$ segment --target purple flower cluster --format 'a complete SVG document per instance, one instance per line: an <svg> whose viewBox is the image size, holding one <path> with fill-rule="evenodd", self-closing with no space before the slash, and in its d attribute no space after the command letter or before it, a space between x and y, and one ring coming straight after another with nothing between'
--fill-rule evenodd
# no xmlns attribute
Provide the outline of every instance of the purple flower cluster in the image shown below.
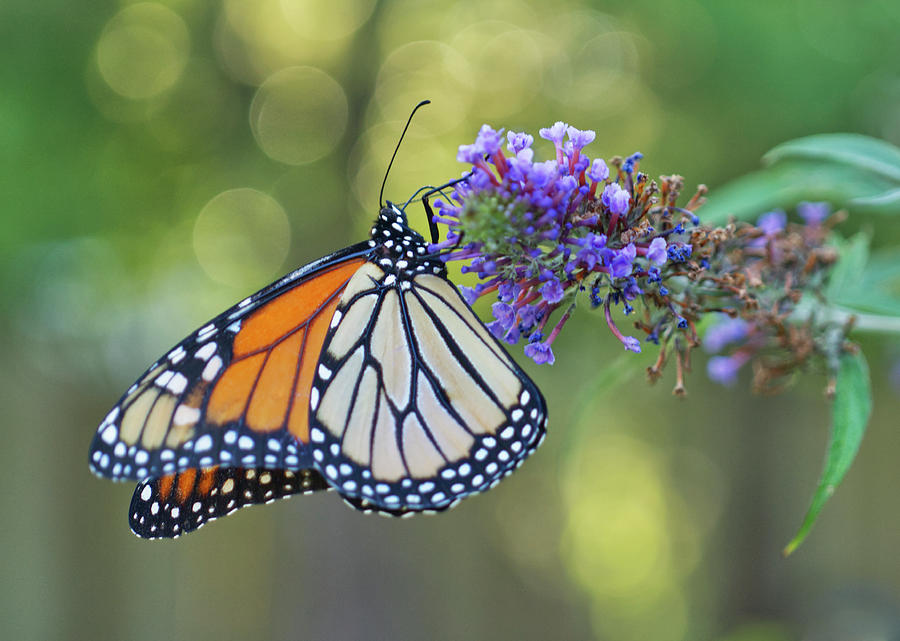
<svg viewBox="0 0 900 641"><path fill-rule="evenodd" d="M837 253L826 244L831 228L842 218L823 203L798 203L797 213L805 224L792 223L783 210L765 213L753 224L734 220L722 227L701 226L694 211L704 203L704 186L682 207L676 205L684 184L680 176L661 176L657 182L639 171L642 154L593 160L584 151L597 134L558 122L538 134L554 146L551 159L539 160L533 148L535 137L527 133L497 131L484 124L473 144L460 146L458 159L471 167L448 197L437 201L433 222L446 226L446 240L430 247L446 261L465 261L461 270L478 276L475 286L461 288L470 304L483 296L491 296L493 320L486 325L497 338L512 344L523 341L525 354L539 364L554 364L553 343L581 299L601 310L606 326L627 351L639 353L648 342L659 347L657 361L646 370L651 381L658 380L668 362L675 360L675 394L685 394L684 375L691 368L691 351L702 344L696 328L711 313L720 317L708 327L703 343L711 354L706 371L717 383L732 384L745 364L752 362L754 388L772 392L790 383L794 374L814 357L830 363L842 349L846 330L792 314L809 292L822 299ZM616 315L628 315L638 336L627 336L616 323Z"/></svg>
<svg viewBox="0 0 900 641"><path fill-rule="evenodd" d="M740 295L730 305L730 314L718 313L703 337L704 350L713 355L707 362L707 374L711 380L724 385L734 385L741 367L755 360L754 385L761 390L776 387L816 351L810 345L825 345L837 335L811 323L800 327L783 325L793 305L800 300L801 293L814 290L824 284L828 266L833 258L820 246L826 235L824 225L831 212L829 204L801 202L796 212L806 225L792 224L783 210L774 210L761 215L754 226L747 225L745 240L738 234L709 253L706 263L712 273L708 283L724 285L722 294L735 284L750 284L759 290L751 296L746 289L729 290ZM769 356L760 358L767 351Z"/></svg>
<svg viewBox="0 0 900 641"><path fill-rule="evenodd" d="M473 144L459 146L458 160L472 165L466 179L456 185L449 201L437 200L434 221L447 227L446 241L431 246L447 260L467 260L463 272L474 272L479 280L475 287L462 289L468 302L489 294L496 297L488 327L495 336L511 344L526 340L525 353L538 363L554 363L551 346L574 307L579 292L588 292L592 306L603 305L606 324L627 350L641 352L639 339L623 335L614 322L611 308L620 304L627 315L635 298L651 296L662 314L653 321L658 334L670 324L681 328L686 324L670 300L663 281L691 256L690 236L683 223L698 223L692 212L674 207L674 198L636 170L642 154L607 161L589 158L583 151L597 134L558 122L538 133L554 145L555 158L536 161L532 134L497 131L484 124ZM548 332L549 320L559 307L566 310Z"/></svg>

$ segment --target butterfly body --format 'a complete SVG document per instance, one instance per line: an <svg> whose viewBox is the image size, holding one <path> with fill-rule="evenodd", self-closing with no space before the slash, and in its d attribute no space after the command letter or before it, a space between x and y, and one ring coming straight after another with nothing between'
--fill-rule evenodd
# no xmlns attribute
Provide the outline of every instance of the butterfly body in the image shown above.
<svg viewBox="0 0 900 641"><path fill-rule="evenodd" d="M354 507L399 515L446 509L468 495L485 490L519 465L542 441L547 412L540 392L484 327L447 278L443 261L428 253L426 240L408 227L404 212L389 204L380 213L367 240L300 268L233 307L188 337L146 371L105 418L91 445L91 470L114 480L140 480L130 511L132 529L141 536L175 536L240 507L306 491L334 488Z"/></svg>

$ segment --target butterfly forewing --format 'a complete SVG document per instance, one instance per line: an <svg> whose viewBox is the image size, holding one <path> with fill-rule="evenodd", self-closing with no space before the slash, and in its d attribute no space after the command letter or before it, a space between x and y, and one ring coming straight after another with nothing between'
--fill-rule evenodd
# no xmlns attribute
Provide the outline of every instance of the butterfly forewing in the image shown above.
<svg viewBox="0 0 900 641"><path fill-rule="evenodd" d="M371 249L363 243L305 267L236 305L191 335L148 369L106 417L98 430L91 447L91 468L99 475L119 480L141 480L189 469L223 466L302 469L307 451L309 398L313 375L331 317L346 284L365 261L363 254Z"/></svg>
<svg viewBox="0 0 900 641"><path fill-rule="evenodd" d="M312 390L311 443L314 466L356 507L395 513L443 509L465 496L485 490L515 468L541 442L546 416L544 400L535 386L484 327L445 275L443 265L418 251L425 243L412 232L398 240L398 250L361 268L344 289L325 342Z"/></svg>
<svg viewBox="0 0 900 641"><path fill-rule="evenodd" d="M131 503L129 521L132 531L141 538L173 538L194 530L209 522L250 505L267 503L296 494L329 489L328 485L318 473L312 470L296 471L261 468L230 468L214 467L199 470L191 469L140 483L135 490Z"/></svg>

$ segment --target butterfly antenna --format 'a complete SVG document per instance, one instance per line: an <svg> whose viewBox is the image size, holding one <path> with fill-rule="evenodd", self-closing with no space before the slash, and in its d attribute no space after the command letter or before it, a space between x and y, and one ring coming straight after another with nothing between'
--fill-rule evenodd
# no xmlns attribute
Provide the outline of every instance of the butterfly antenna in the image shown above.
<svg viewBox="0 0 900 641"><path fill-rule="evenodd" d="M414 107L402 132L391 158L386 171L379 194L379 207L384 208L383 199L383 194L387 179L394 160L408 128L417 110L423 106L430 104L431 100L423 100Z"/></svg>

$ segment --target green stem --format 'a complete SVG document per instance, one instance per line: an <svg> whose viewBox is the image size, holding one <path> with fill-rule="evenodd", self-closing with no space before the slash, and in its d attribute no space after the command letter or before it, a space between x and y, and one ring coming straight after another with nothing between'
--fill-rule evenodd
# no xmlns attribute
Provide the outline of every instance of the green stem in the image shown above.
<svg viewBox="0 0 900 641"><path fill-rule="evenodd" d="M836 305L828 305L809 297L805 297L797 305L788 322L795 323L806 323L813 319L817 325L825 323L835 326L844 326L853 318L853 331L887 334L900 334L900 317L894 316L866 313Z"/></svg>
<svg viewBox="0 0 900 641"><path fill-rule="evenodd" d="M900 317L874 314L869 314L851 310L837 306L831 306L823 310L827 314L829 320L839 324L843 324L849 321L852 316L854 319L853 327L854 331L859 331L875 333L900 334Z"/></svg>

